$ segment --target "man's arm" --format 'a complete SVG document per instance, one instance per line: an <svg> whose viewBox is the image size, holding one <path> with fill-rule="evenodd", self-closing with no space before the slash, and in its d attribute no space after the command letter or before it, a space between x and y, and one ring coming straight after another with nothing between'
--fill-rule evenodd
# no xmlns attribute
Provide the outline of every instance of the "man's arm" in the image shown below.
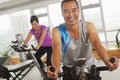
<svg viewBox="0 0 120 80"><path fill-rule="evenodd" d="M98 54L103 61L107 60L108 58L107 52L106 51L103 46L102 46L99 38L96 30L93 24L92 23L88 23L87 30L88 30L88 34L90 41L92 45L95 49Z"/></svg>
<svg viewBox="0 0 120 80"><path fill-rule="evenodd" d="M108 67L112 70L116 69L118 66L118 60L115 60L117 61L113 64L109 62L109 60L107 52L103 46L102 45L99 38L96 30L93 24L92 23L88 23L87 26L87 28L88 32L87 30L89 38L92 45L93 46L100 57Z"/></svg>
<svg viewBox="0 0 120 80"><path fill-rule="evenodd" d="M53 40L52 44L53 43L52 47L53 49L52 56L51 60L52 58L52 64L55 68L56 69L56 73L58 73L60 68L61 59L61 55L62 45L61 46L62 42L61 44L61 38L60 33L57 28L54 28L52 32L52 42Z"/></svg>
<svg viewBox="0 0 120 80"><path fill-rule="evenodd" d="M57 80L59 71L60 71L61 55L62 46L61 43L61 37L59 32L57 28L54 28L52 32L52 49L53 47L51 59L52 63L52 66L56 69L54 70L56 71L52 72L49 70L51 66L48 66L47 71L47 75L50 79Z"/></svg>

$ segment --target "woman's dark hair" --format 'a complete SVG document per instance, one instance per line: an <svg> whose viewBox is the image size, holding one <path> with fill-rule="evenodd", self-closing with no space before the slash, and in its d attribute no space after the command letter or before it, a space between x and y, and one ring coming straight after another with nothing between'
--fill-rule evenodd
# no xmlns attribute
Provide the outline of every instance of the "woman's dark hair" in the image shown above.
<svg viewBox="0 0 120 80"><path fill-rule="evenodd" d="M75 0L63 0L61 4L61 8L62 10L63 3L73 1L75 1L79 9L79 5L78 2Z"/></svg>
<svg viewBox="0 0 120 80"><path fill-rule="evenodd" d="M39 23L38 17L34 15L32 15L30 19L30 23L33 23L31 22L35 21Z"/></svg>

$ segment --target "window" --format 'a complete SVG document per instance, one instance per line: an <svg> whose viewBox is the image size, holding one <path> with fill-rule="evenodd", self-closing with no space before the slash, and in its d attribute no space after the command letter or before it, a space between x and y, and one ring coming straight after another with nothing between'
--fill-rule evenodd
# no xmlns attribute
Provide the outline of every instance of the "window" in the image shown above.
<svg viewBox="0 0 120 80"><path fill-rule="evenodd" d="M51 26L54 27L58 25L59 25L59 24L64 22L64 20L62 16L61 8L61 4L60 3L57 3L49 5L49 9L48 7L49 11L49 14L50 18Z"/></svg>
<svg viewBox="0 0 120 80"><path fill-rule="evenodd" d="M110 41L116 41L116 37L117 31L109 31L111 32L107 32L107 40Z"/></svg>
<svg viewBox="0 0 120 80"><path fill-rule="evenodd" d="M29 18L30 20L30 11L28 10L24 10L22 11L16 12L4 15L1 15L0 18L0 23L1 21L0 25L2 25L0 31L0 38L1 36L0 41L0 49L3 50L7 48L7 46L11 44L11 40L12 41L16 40L15 35L19 33L22 34L24 34L24 36L22 37L26 38L28 31L31 26L30 25Z"/></svg>
<svg viewBox="0 0 120 80"><path fill-rule="evenodd" d="M105 43L105 36L103 32L102 32L98 34L100 39L100 41Z"/></svg>
<svg viewBox="0 0 120 80"><path fill-rule="evenodd" d="M118 0L102 0L103 11L104 15L105 25L107 31L111 30L115 30L120 29L120 16L119 18L120 14L120 1Z"/></svg>
<svg viewBox="0 0 120 80"><path fill-rule="evenodd" d="M82 6L90 5L91 4L95 4L99 2L99 0L81 0Z"/></svg>
<svg viewBox="0 0 120 80"><path fill-rule="evenodd" d="M98 34L102 43L106 49L115 49L116 41L115 39L118 29L120 29L120 23L119 25L120 20L119 15L120 13L119 9L120 11L120 4L119 6L120 1L118 0L81 0L81 5L83 17L86 21L89 21L94 23L96 28L97 28Z"/></svg>
<svg viewBox="0 0 120 80"><path fill-rule="evenodd" d="M22 10L24 11L20 11L9 14L9 17L11 26L14 30L15 34L21 33L19 34L24 34L24 38L26 38L27 35L30 28L31 28L30 21L30 10Z"/></svg>
<svg viewBox="0 0 120 80"><path fill-rule="evenodd" d="M46 14L47 12L47 8L45 7L43 8L38 8L33 11L33 14L37 15L42 14Z"/></svg>
<svg viewBox="0 0 120 80"><path fill-rule="evenodd" d="M87 9L83 10L84 17L86 21L89 21L94 23L97 30L103 30L102 20L101 19L100 8L99 7L95 8Z"/></svg>
<svg viewBox="0 0 120 80"><path fill-rule="evenodd" d="M0 18L0 23L1 27L0 32L0 51L2 52L10 43L14 38L14 33L13 29L10 25L9 15L7 14L5 15L1 15Z"/></svg>
<svg viewBox="0 0 120 80"><path fill-rule="evenodd" d="M39 23L42 25L46 25L44 26L49 27L49 25L48 16L43 16L45 17L39 17L38 20L39 18Z"/></svg>

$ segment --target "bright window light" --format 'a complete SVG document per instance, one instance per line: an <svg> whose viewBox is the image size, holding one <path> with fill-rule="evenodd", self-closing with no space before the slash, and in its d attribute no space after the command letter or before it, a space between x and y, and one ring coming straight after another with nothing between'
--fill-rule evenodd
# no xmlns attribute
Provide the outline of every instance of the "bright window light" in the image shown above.
<svg viewBox="0 0 120 80"><path fill-rule="evenodd" d="M11 27L10 28L10 23L8 15L4 15L0 16L0 21L1 23L0 24L2 28L0 30L0 35L5 35L7 31L8 32L9 31Z"/></svg>
<svg viewBox="0 0 120 80"><path fill-rule="evenodd" d="M7 2L8 1L12 1L10 0L0 0L0 3Z"/></svg>

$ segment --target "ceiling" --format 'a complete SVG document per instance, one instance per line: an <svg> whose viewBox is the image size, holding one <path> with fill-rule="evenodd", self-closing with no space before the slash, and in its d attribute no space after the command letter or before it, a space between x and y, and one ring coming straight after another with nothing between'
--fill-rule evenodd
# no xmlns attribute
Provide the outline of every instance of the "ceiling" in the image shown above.
<svg viewBox="0 0 120 80"><path fill-rule="evenodd" d="M42 1L47 1L45 0L0 0L0 11L9 9L21 6L26 5L33 3L39 2Z"/></svg>

